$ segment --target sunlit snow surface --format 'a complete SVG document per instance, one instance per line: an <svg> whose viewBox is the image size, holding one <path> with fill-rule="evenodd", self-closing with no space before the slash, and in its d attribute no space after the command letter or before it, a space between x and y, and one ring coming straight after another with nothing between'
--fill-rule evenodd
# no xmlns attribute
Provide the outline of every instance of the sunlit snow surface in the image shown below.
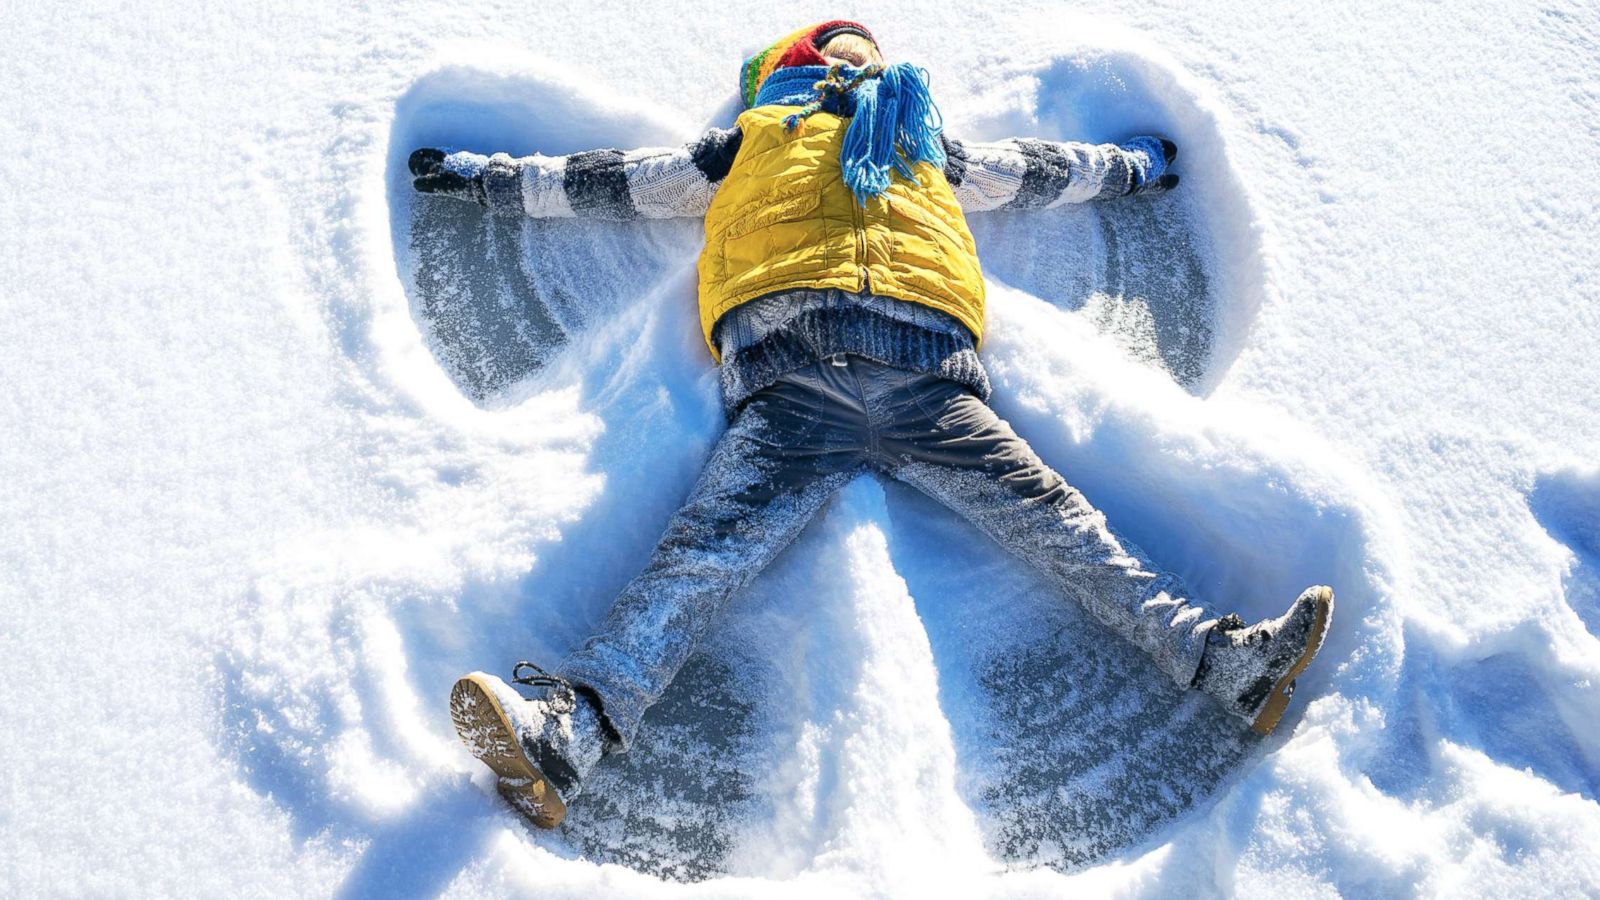
<svg viewBox="0 0 1600 900"><path fill-rule="evenodd" d="M15 249L0 264L19 310L0 347L7 376L0 696L6 728L0 893L631 896L1600 894L1600 471L1593 192L1529 159L1529 143L1577 160L1600 153L1594 10L1467 11L1418 33L1416 11L1395 10L1397 41L1380 46L1349 22L1281 11L1157 9L1160 27L1132 33L1086 13L1007 13L967 35L901 10L857 14L930 70L952 135L1110 140L1153 131L1178 141L1183 187L1162 198L971 218L991 285L987 361L1000 413L1126 534L1215 605L1256 618L1323 581L1340 594L1335 630L1275 736L1260 741L1171 683L975 530L908 487L863 476L848 486L767 573L741 592L625 754L606 760L557 832L529 830L451 733L444 700L460 673L556 659L586 638L644 559L722 428L716 377L697 330L693 265L700 222L491 221L471 206L412 194L403 160L421 144L527 153L679 143L733 116L727 94L740 53L796 24L787 7L717 17L684 9L552 11L483 7L195 16L157 5L137 30L103 19L62 32L40 15L7 29L41 64L0 63L13 87L51 70L81 79L49 105L4 96L5 183L27 185L0 212Z"/></svg>

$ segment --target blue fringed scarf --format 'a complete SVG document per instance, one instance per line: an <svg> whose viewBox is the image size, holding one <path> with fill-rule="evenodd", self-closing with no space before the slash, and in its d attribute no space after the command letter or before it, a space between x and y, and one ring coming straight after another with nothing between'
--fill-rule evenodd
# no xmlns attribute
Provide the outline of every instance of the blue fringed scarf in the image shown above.
<svg viewBox="0 0 1600 900"><path fill-rule="evenodd" d="M917 181L910 165L926 161L942 168L946 160L940 136L943 126L941 116L928 91L927 71L904 62L885 67L875 66L860 69L841 64L833 66L794 66L778 69L765 80L757 94L754 106L775 104L805 107L784 121L791 130L803 118L818 110L851 118L841 147L840 160L844 180L859 205L880 194L889 186L894 170L913 182Z"/></svg>

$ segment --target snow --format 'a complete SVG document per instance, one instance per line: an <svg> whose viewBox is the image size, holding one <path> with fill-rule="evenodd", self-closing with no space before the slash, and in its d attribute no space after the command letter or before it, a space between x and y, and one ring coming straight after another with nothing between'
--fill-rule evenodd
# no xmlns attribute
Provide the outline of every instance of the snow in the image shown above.
<svg viewBox="0 0 1600 900"><path fill-rule="evenodd" d="M1258 741L1152 673L973 529L903 485L858 479L733 606L626 755L606 762L559 832L528 831L451 733L444 699L460 673L558 657L581 642L643 559L722 428L716 382L692 308L698 223L485 222L473 209L410 195L404 154L425 142L518 153L674 143L729 120L742 53L833 10L763 2L742 6L506 3L216 8L167 0L130 8L4 9L0 99L1 258L0 439L0 892L7 895L690 896L938 895L1600 895L1600 379L1599 198L1580 162L1600 153L1600 12L1583 4L1338 7L1247 3L1015 4L952 15L897 1L851 8L895 57L925 64L953 135L1108 139L1157 130L1181 145L1174 195L1095 208L972 217L992 286L986 355L999 412L1153 558L1248 617L1278 611L1305 584L1328 582L1340 593L1335 628L1277 734Z"/></svg>

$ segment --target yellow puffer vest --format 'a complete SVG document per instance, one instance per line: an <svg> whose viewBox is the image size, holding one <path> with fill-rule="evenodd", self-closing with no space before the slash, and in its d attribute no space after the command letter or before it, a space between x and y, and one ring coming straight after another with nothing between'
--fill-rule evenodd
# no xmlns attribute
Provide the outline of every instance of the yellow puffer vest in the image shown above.
<svg viewBox="0 0 1600 900"><path fill-rule="evenodd" d="M885 192L860 206L843 180L838 154L849 119L818 111L803 120L790 132L781 120L799 107L768 104L745 111L737 120L743 139L731 170L713 197L705 219L705 245L698 262L700 317L706 343L721 362L711 337L716 320L733 307L771 292L795 287L841 288L921 303L957 317L981 340L984 317L984 284L974 243L960 207L940 168L925 162L913 165L920 187L896 174Z"/></svg>

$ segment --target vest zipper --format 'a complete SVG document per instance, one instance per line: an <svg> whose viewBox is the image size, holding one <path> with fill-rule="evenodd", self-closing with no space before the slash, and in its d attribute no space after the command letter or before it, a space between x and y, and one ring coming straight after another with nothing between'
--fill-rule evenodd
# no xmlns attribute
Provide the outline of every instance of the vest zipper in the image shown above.
<svg viewBox="0 0 1600 900"><path fill-rule="evenodd" d="M865 232L864 211L852 196L850 200L852 208L858 251L859 268L861 280L860 292L870 293L870 276L867 257L867 244Z"/></svg>

